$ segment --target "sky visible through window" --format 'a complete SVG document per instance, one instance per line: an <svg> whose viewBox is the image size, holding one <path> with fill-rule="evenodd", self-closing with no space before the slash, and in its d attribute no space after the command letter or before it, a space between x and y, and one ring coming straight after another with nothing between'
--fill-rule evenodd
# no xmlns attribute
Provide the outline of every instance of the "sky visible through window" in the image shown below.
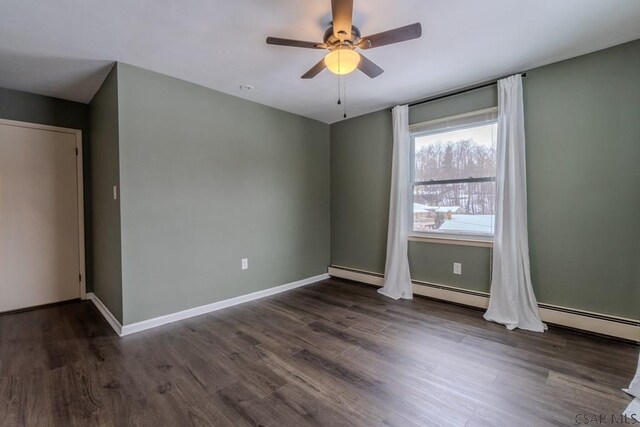
<svg viewBox="0 0 640 427"><path fill-rule="evenodd" d="M435 134L422 136L415 138L416 150L417 152L422 146L440 142L454 142L460 140L473 140L474 143L486 146L491 146L495 147L496 143L496 124L489 124L487 125Z"/></svg>

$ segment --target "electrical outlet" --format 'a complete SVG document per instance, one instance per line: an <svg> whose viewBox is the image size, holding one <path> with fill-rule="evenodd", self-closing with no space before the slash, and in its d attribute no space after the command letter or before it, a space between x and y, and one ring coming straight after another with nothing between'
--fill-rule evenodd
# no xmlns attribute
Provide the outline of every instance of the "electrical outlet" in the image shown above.
<svg viewBox="0 0 640 427"><path fill-rule="evenodd" d="M454 262L453 265L453 274L460 275L462 274L462 264L460 263Z"/></svg>
<svg viewBox="0 0 640 427"><path fill-rule="evenodd" d="M248 258L247 260L246 258L241 260L241 266L242 270L247 270L248 268Z"/></svg>

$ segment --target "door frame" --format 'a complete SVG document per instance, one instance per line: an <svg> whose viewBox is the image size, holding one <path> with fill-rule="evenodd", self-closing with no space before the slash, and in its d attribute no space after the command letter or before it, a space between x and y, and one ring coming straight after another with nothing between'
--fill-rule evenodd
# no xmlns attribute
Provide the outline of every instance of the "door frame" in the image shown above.
<svg viewBox="0 0 640 427"><path fill-rule="evenodd" d="M79 259L78 258L79 267L79 294L81 299L86 299L86 276L85 253L85 236L84 213L84 196L83 173L83 154L82 131L78 129L67 128L13 120L3 119L0 118L0 125L4 125L63 133L75 135L76 144L76 171L77 189L78 233Z"/></svg>

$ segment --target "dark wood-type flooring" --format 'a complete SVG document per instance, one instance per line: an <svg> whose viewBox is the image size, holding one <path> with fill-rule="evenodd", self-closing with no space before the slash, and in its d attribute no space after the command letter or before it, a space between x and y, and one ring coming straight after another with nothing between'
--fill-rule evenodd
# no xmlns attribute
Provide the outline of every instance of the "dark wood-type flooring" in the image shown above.
<svg viewBox="0 0 640 427"><path fill-rule="evenodd" d="M375 425L415 426L420 425L500 425L511 426L576 425L576 414L619 414L631 399L619 389L628 385L636 366L638 346L555 328L543 334L515 331L484 321L480 311L421 298L410 301L393 301L376 293L375 288L334 280L328 280L282 294L121 338L117 337L89 300L0 316L0 425L116 425L180 426L187 425L244 426Z"/></svg>

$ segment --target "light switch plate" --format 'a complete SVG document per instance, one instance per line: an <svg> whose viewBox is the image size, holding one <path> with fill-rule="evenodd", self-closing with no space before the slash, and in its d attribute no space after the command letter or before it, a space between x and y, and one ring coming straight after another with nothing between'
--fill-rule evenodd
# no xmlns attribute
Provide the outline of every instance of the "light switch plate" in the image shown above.
<svg viewBox="0 0 640 427"><path fill-rule="evenodd" d="M247 260L246 258L241 260L241 266L242 270L247 270L248 268L248 258Z"/></svg>

